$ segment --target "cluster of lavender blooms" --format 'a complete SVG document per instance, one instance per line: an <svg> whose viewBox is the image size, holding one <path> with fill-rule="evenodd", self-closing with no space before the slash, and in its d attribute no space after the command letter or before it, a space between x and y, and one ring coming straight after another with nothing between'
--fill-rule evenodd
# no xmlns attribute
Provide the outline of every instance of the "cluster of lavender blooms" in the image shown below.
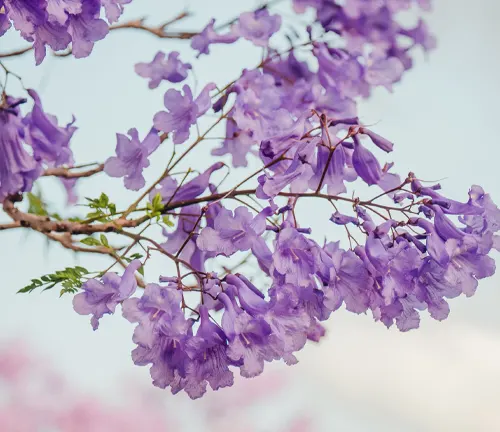
<svg viewBox="0 0 500 432"><path fill-rule="evenodd" d="M40 64L45 57L47 45L54 51L65 50L71 43L73 55L77 58L87 57L91 52L95 42L104 38L109 30L109 25L117 21L123 12L124 5L129 3L133 0L32 0L28 1L18 0L0 0L0 37L12 26L18 31L25 40L32 42L35 53L36 63ZM101 19L101 12L104 8L106 20Z"/></svg>
<svg viewBox="0 0 500 432"><path fill-rule="evenodd" d="M34 181L42 175L44 168L64 166L71 166L73 162L73 156L69 144L76 129L73 125L74 120L65 126L60 126L55 116L45 113L38 95L35 90L29 89L28 93L33 102L32 111L23 117L20 108L28 99L13 98L3 93L0 103L0 201L4 200L7 196L22 192L31 190ZM68 186L71 191L71 185Z"/></svg>
<svg viewBox="0 0 500 432"><path fill-rule="evenodd" d="M297 13L314 7L318 18L306 28L307 40L283 52L271 48L270 39L279 33L283 18L266 8L244 13L226 31L218 31L214 20L190 42L197 55L209 54L211 44L235 44L241 37L266 50L264 58L257 68L244 70L240 77L221 89L211 82L196 95L186 83L181 90L169 89L164 96L165 109L154 116L151 129L142 141L137 130L118 136L116 155L107 160L103 170L111 177L123 178L125 188L141 191L146 185L143 173L156 149L168 141L178 148L192 140L179 158L170 162L162 176L122 215L129 216L143 198L162 199L160 212L174 219L174 228L164 224L164 241L130 233L135 245L144 242L174 262L178 272L146 285L141 297L132 297L137 288L137 270L148 261L133 260L121 277L111 272L85 283L73 300L76 312L91 316L94 330L102 317L121 304L124 318L137 325L132 339L137 345L131 356L137 365L149 365L154 385L176 393L183 390L192 398L201 397L209 386L214 390L232 385L234 369L244 377L254 377L263 372L265 363L280 359L291 365L308 340L317 342L326 334L322 323L341 307L356 314L371 313L374 319L404 332L419 327L421 312L427 310L432 318L443 321L449 314L448 298L474 295L479 279L494 275L495 264L489 253L499 247L500 211L481 187L472 186L464 203L443 196L440 184L429 185L413 173L399 176L390 164L375 155L393 152L393 143L360 123L357 114L357 100L368 97L373 87L391 88L412 65L411 53L418 47L431 50L436 42L422 21L410 29L398 24L399 13L411 7L430 8L427 0L345 0L341 5L332 0L294 0L293 5ZM67 156L67 140L50 141L33 114L22 120L15 100L5 99L1 114L0 149L16 155L0 172L0 197L30 188L38 173L39 161L59 163L53 148ZM219 124L225 124L225 137L213 156L231 156L233 168L247 166L250 155L258 158L261 168L230 189L222 189L211 178L226 165L218 160L200 174L187 180L190 170L180 181L171 170ZM137 63L135 71L155 89L164 81L179 84L189 77L192 65L183 61L177 52L157 54L151 63ZM314 199L329 202L333 209L325 218L324 232L336 225L346 231L349 247L342 247L339 239L319 243L311 237L313 228L298 221L298 204ZM220 274L213 270L218 257L236 257L249 252L262 273L258 283L233 269ZM192 141L193 128L206 113L220 117L208 131ZM347 188L353 181L375 191L371 199L354 198ZM51 117L50 126L62 137L71 135L73 127L59 128ZM33 157L23 150L22 140L33 149ZM194 304L185 294L198 294ZM15 172L16 184L7 182ZM255 205L246 204L245 197L250 197ZM255 179L254 187L242 188ZM236 198L241 205L230 207Z"/></svg>

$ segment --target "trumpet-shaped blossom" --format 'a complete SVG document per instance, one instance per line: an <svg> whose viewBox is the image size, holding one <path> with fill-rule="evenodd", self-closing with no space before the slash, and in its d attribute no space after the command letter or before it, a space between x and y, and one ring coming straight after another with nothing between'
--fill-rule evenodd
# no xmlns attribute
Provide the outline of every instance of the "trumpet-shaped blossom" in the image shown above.
<svg viewBox="0 0 500 432"><path fill-rule="evenodd" d="M202 54L209 54L209 46L212 44L230 44L238 40L239 36L235 31L234 27L227 33L220 34L216 31L214 27L215 23L215 19L212 19L206 27L198 34L194 36L191 42L191 46L193 49L198 51L198 56Z"/></svg>
<svg viewBox="0 0 500 432"><path fill-rule="evenodd" d="M34 155L36 159L41 160L51 165L58 166L73 163L73 157L72 152L69 147L70 141L77 128L72 126L75 120L65 127L58 126L57 118L44 112L39 95L33 90L27 90L34 102L34 106L32 112L22 120L26 127L25 140L33 149Z"/></svg>
<svg viewBox="0 0 500 432"><path fill-rule="evenodd" d="M94 330L97 330L99 326L99 319L106 314L113 314L118 304L127 299L133 294L137 286L135 277L135 273L141 266L140 260L133 260L127 267L124 273L121 277L115 273L108 272L102 277L102 281L95 279L91 279L84 283L82 287L83 292L76 295L73 300L73 307L76 312L81 315L92 315L91 324Z"/></svg>
<svg viewBox="0 0 500 432"><path fill-rule="evenodd" d="M157 149L161 142L157 131L152 129L141 143L138 132L135 128L128 131L129 138L122 134L117 134L116 156L111 157L106 161L104 169L107 174L112 177L124 177L124 184L127 189L138 190L145 186L145 180L142 171L150 165L149 156Z"/></svg>
<svg viewBox="0 0 500 432"><path fill-rule="evenodd" d="M0 202L10 195L31 190L32 184L41 175L41 168L39 164L28 152L22 142L22 134L23 126L18 105L24 101L22 100L7 97L2 105L0 105Z"/></svg>
<svg viewBox="0 0 500 432"><path fill-rule="evenodd" d="M204 114L211 108L210 91L215 90L215 84L211 83L206 85L198 97L194 100L190 87L186 85L183 88L183 93L176 90L171 89L166 92L164 98L164 104L168 111L162 111L157 113L154 117L154 125L159 130L168 133L173 133L173 140L174 144L182 144L190 137L190 127L196 123L198 118Z"/></svg>
<svg viewBox="0 0 500 432"><path fill-rule="evenodd" d="M270 15L268 9L261 9L254 12L246 12L240 15L238 22L237 32L243 37L258 46L266 47L267 46L272 35L278 31L281 25L281 16L277 15Z"/></svg>
<svg viewBox="0 0 500 432"><path fill-rule="evenodd" d="M247 251L253 248L255 243L259 241L260 237L266 229L266 217L271 216L270 207L264 210L254 217L246 207L241 206L235 209L234 213L226 209L221 209L214 220L213 227L208 226L202 230L197 240L197 246L202 250L222 255L229 256L238 251Z"/></svg>
<svg viewBox="0 0 500 432"><path fill-rule="evenodd" d="M155 56L153 60L149 63L139 63L135 65L135 70L138 75L144 78L148 78L150 80L148 85L150 89L154 89L158 87L163 80L173 83L178 83L183 81L187 78L188 72L191 68L190 63L183 63L179 58L179 53L175 51L169 53L167 59L164 53L160 51Z"/></svg>

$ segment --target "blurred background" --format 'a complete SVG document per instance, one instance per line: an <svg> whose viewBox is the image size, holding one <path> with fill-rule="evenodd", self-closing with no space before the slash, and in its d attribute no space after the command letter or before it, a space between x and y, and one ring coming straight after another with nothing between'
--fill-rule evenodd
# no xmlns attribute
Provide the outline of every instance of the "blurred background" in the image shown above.
<svg viewBox="0 0 500 432"><path fill-rule="evenodd" d="M2 277L0 327L0 404L15 401L14 408L0 408L0 431L55 431L26 420L55 414L63 431L222 431L249 432L314 431L384 432L401 431L500 431L500 275L481 282L475 297L451 300L451 316L442 324L424 316L419 330L404 334L374 322L371 317L337 311L328 322L328 336L318 345L309 344L299 355L299 365L271 364L258 380L237 380L235 385L195 401L151 387L148 369L134 366L130 357L133 326L117 315L103 318L99 330L93 333L88 319L73 312L70 295L59 299L57 292L15 294L32 279L77 263L91 269L103 269L110 263L101 257L77 256L45 241L39 234L14 231L0 234L0 273ZM498 46L500 42L497 20L500 4L497 0L436 0L433 12L426 17L437 38L439 47L426 58L420 53L414 67L394 89L393 95L381 90L360 106L361 120L366 124L377 124L376 131L397 144L392 158L403 175L411 170L425 180L440 180L448 196L465 201L470 185L479 184L500 203L500 141L497 136L500 91ZM61 59L50 56L37 68L30 54L4 63L23 78L25 86L39 90L46 111L58 116L62 124L76 116L79 130L74 136L73 149L78 163L102 161L115 152L115 134L136 126L143 135L149 128L154 114L162 108L164 85L155 91L148 91L146 81L134 75L134 63L150 61L158 50L180 50L182 59L193 62L198 86L214 79L219 85L234 79L244 67L255 67L261 53L245 42L212 48L212 55L195 60L187 42L162 40L132 30L115 32L96 45L94 52L87 60ZM176 1L140 0L128 5L123 20L149 16L151 24L162 22L187 8L196 15L177 26L187 30L201 29L212 16L225 21L258 4L252 0L204 0ZM78 195L96 197L104 190L119 206L137 195L124 191L120 181L102 176L79 183ZM56 208L64 208L64 191L59 184L49 179L42 183L43 196ZM320 239L330 227L325 215L310 207L305 216ZM147 173L147 179L156 178L172 150L163 148ZM211 143L186 162L186 167L203 168L212 147ZM0 39L0 52L25 46L14 33ZM147 270L146 278L152 281L169 270L160 259ZM16 83L10 89L15 96Z"/></svg>

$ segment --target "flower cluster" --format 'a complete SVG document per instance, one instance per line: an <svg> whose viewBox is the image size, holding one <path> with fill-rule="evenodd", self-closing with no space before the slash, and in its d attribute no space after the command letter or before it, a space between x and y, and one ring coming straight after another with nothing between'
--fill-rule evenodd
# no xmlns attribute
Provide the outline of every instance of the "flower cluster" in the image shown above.
<svg viewBox="0 0 500 432"><path fill-rule="evenodd" d="M71 165L73 161L72 153L69 147L70 140L76 129L71 123L63 127L59 126L56 117L44 112L39 96L34 90L27 90L34 103L32 111L23 117L20 111L20 106L28 101L24 99L15 99L4 94L0 106L0 202L10 195L31 190L33 183L42 173L42 167L55 167L65 165Z"/></svg>
<svg viewBox="0 0 500 432"><path fill-rule="evenodd" d="M474 186L469 193L469 201L461 203L445 198L437 193L438 186L424 187L416 178L410 177L405 182L411 191L392 195L395 202L409 201L408 218L405 223L388 217L377 223L371 216L377 214L377 203L356 203L353 217L334 212L331 219L335 224L357 227L366 240L349 250L343 250L337 242L320 245L309 237L310 230L297 227L291 214L293 205L277 210L286 220L278 226L266 225L266 218L273 214L269 207L253 218L246 207L237 207L234 213L221 207L212 223L201 230L196 243L199 250L229 257L238 252L251 250L269 281L258 288L240 273L219 277L213 273L198 272L201 302L196 309L200 324L185 316L186 304L182 293L188 289L178 277L163 278L167 285L148 284L142 297L125 300L122 311L127 319L138 324L133 337L137 346L132 355L137 365L151 364L152 383L163 388L170 386L174 394L183 389L193 398L200 397L208 385L215 390L233 384L232 368L239 368L241 376L252 377L262 373L265 362L282 359L288 364L296 363L294 353L303 348L307 340L317 341L325 334L321 323L344 304L348 311L358 313L371 312L374 318L389 327L395 323L402 332L417 328L420 321L419 311L427 310L433 319L444 320L449 314L448 299L464 294L469 297L474 294L478 280L492 275L495 270L494 261L487 255L498 240L493 237L500 225L500 211L480 187ZM211 321L210 310L222 312L220 326ZM268 244L260 237L267 230L275 234L272 244ZM453 215L459 215L460 225L452 221Z"/></svg>
<svg viewBox="0 0 500 432"><path fill-rule="evenodd" d="M20 33L23 38L33 44L37 64L41 63L45 57L47 45L55 51L65 50L71 43L73 55L77 58L87 57L91 53L94 43L104 38L109 30L109 24L116 22L123 12L123 6L132 0L72 0L68 1L42 0L33 1L1 0L0 5L0 37L12 26ZM104 10L107 22L100 18L102 8Z"/></svg>

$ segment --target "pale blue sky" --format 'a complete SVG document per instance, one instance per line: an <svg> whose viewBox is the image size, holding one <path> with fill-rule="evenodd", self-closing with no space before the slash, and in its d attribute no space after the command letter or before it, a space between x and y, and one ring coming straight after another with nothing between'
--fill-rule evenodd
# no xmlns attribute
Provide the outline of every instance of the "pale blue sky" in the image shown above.
<svg viewBox="0 0 500 432"><path fill-rule="evenodd" d="M500 431L500 393L497 386L500 381L500 276L482 282L474 298L452 300L450 318L441 324L425 317L420 330L406 334L387 329L369 317L338 312L331 318L329 337L319 346L306 347L296 367L275 366L287 372L293 384L291 392L259 409L260 431L269 431L299 408L310 410L318 420L316 431ZM500 203L498 118L500 89L498 78L500 33L497 23L500 5L496 0L436 0L436 7L428 22L438 35L439 47L426 62L420 55L416 65L391 95L379 90L361 109L364 123L377 123L376 131L396 142L393 158L402 173L412 170L426 180L440 179L447 194L464 200L471 184L480 184ZM149 381L147 369L135 367L130 360L132 326L118 316L104 318L98 332L92 332L87 318L73 313L70 298L58 299L55 292L21 296L14 293L30 279L75 263L75 256L55 246L48 248L44 239L33 233L8 232L0 234L3 312L0 316L1 339L24 337L84 389L108 395L116 394L116 378L125 373ZM133 63L150 60L158 50L180 50L185 59L195 59L185 42L160 40L139 32L116 32L97 45L92 57L82 60L49 58L37 69L29 55L7 64L24 77L26 85L40 89L45 109L68 121L74 113L80 130L75 136L74 151L78 161L105 160L114 150L115 134L136 126L143 133L150 127L153 114L161 108L164 85L157 91L149 91L145 81L134 75ZM201 28L211 15L224 20L256 4L252 1L210 0L177 1L135 0L127 9L126 18L151 15L153 23L173 16L185 6L197 13L181 27L191 29ZM213 55L193 63L200 84L215 79L220 85L234 78L243 67L252 67L259 61L259 51L244 43L234 47L215 47ZM125 192L118 181L100 177L81 183L80 193L95 196L104 189L119 204L136 195ZM191 414L201 404L179 396L165 399L167 405ZM307 217L316 232L326 226L325 218L313 207ZM148 173L152 179L164 163L171 149L162 149ZM77 261L90 268L105 268L106 259L95 257L80 257ZM0 52L24 45L17 37L1 38ZM184 166L201 167L209 148L205 148ZM56 200L60 190L52 182L45 194ZM160 260L152 272L165 273Z"/></svg>

